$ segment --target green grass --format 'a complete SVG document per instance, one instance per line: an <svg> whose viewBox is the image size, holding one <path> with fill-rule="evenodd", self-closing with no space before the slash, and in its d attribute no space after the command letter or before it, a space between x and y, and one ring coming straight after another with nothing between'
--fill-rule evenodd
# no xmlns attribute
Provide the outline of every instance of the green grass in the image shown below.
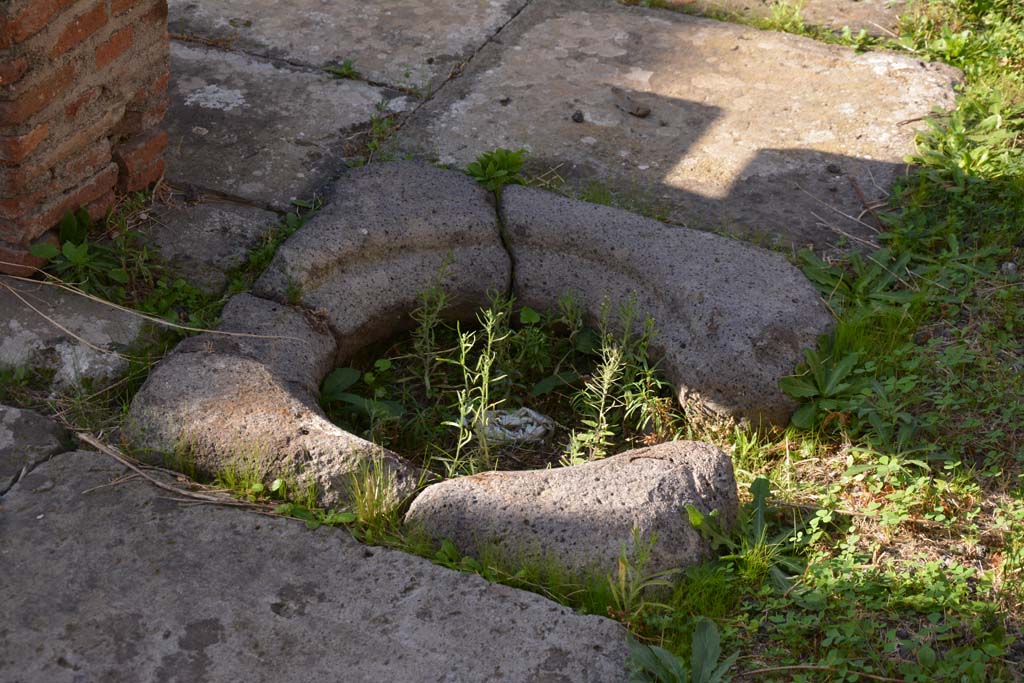
<svg viewBox="0 0 1024 683"><path fill-rule="evenodd" d="M935 116L918 138L917 172L900 184L884 217L883 251L848 255L826 263L806 253L801 262L838 317L836 332L823 342L787 388L806 401L794 428L763 435L718 429L703 435L731 450L742 481L765 476L774 486L773 528L794 528L792 548L805 564L788 592L761 583L729 559L689 570L665 615L659 641L682 656L696 616L713 617L722 629L726 651L741 652L737 673L759 670L756 680L803 681L863 680L860 673L908 681L1019 681L1024 667L1022 555L1024 544L1024 284L1020 275L1024 243L1024 4L1010 0L952 0L917 3L902 20L898 40L870 40L806 26L797 12L783 8L757 25L868 49L883 47L954 65L966 73L955 112Z"/></svg>

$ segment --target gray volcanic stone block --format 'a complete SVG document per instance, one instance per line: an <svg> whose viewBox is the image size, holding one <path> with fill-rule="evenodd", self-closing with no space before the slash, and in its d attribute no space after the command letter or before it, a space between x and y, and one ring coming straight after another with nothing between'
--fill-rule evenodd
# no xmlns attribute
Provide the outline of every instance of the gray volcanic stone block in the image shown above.
<svg viewBox="0 0 1024 683"><path fill-rule="evenodd" d="M4 494L18 479L38 465L58 453L66 451L72 443L71 435L53 420L31 411L0 405L0 495Z"/></svg>
<svg viewBox="0 0 1024 683"><path fill-rule="evenodd" d="M169 179L179 185L194 185L283 210L289 209L292 199L308 199L342 171L341 157L348 129L369 123L379 104L388 97L385 90L359 81L333 79L323 71L297 69L278 65L242 54L171 42L171 106L165 122L173 142L166 153Z"/></svg>
<svg viewBox="0 0 1024 683"><path fill-rule="evenodd" d="M409 312L419 304L419 295L439 281L443 269L446 274L443 282L451 304L446 314L455 318L471 318L488 300L488 292L507 292L510 286L510 261L501 241L500 230L490 194L464 174L414 162L375 164L348 173L335 186L335 194L327 205L282 245L269 267L253 287L254 294L281 301L297 300L308 309L322 311L338 341L340 362L360 348L409 328Z"/></svg>
<svg viewBox="0 0 1024 683"><path fill-rule="evenodd" d="M227 286L227 272L244 264L251 250L258 246L263 236L280 221L278 215L269 211L233 202L205 201L192 205L172 199L167 203L157 206L147 221L139 227L148 242L158 248L161 257L177 275L210 294L221 294Z"/></svg>
<svg viewBox="0 0 1024 683"><path fill-rule="evenodd" d="M845 241L844 232L866 240L875 234L856 219L869 204L886 198L893 180L906 171L905 157L915 151L915 132L934 108L952 108L958 71L944 65L923 63L913 56L883 52L864 53L802 37L641 7L625 7L612 0L552 0L531 3L502 31L500 41L482 49L462 75L416 111L402 130L401 144L410 152L463 168L489 148L527 148L534 171L556 170L576 190L598 181L616 192L666 207L671 221L688 227L754 236L761 241L824 247Z"/></svg>
<svg viewBox="0 0 1024 683"><path fill-rule="evenodd" d="M645 539L657 535L648 570L655 571L678 568L709 558L711 549L687 520L685 506L690 503L706 514L719 509L725 525L731 525L737 513L738 498L731 460L720 449L705 443L680 441L629 451L606 459L572 467L529 471L492 471L430 485L416 498L406 516L406 524L421 528L435 538L450 538L464 553L475 554L484 546L494 546L511 556L549 558L576 572L614 572L622 546L633 548L633 528Z"/></svg>
<svg viewBox="0 0 1024 683"><path fill-rule="evenodd" d="M30 367L54 370L53 384L56 388L72 386L86 380L101 382L115 378L128 369L128 360L121 355L142 337L146 322L140 317L52 286L20 281L0 276L0 367Z"/></svg>
<svg viewBox="0 0 1024 683"><path fill-rule="evenodd" d="M799 0L791 0L787 3L792 7L799 7L800 15L806 24L838 30L848 26L855 34L863 29L871 36L892 37L898 33L900 14L908 10L911 3L907 0ZM778 0L675 0L669 3L677 5L689 12L723 12L744 18L759 19L771 17Z"/></svg>
<svg viewBox="0 0 1024 683"><path fill-rule="evenodd" d="M526 4L527 0L389 0L385 3L356 0L290 0L286 4L274 0L168 0L170 31L230 43L234 48L313 66L351 60L362 76L372 81L416 90L425 94L443 83L453 68L470 57Z"/></svg>
<svg viewBox="0 0 1024 683"><path fill-rule="evenodd" d="M388 681L470 683L482 681L557 681L567 683L601 683L627 680L625 630L606 618L579 615L542 597L461 574L397 551L361 545L342 529L307 530L301 522L212 506L180 506L168 494L137 479L106 487L126 471L108 457L91 451L63 454L38 467L0 501L0 680L16 683L243 681L247 683L364 682Z"/></svg>
<svg viewBox="0 0 1024 683"><path fill-rule="evenodd" d="M816 291L799 270L787 262L782 255L725 237L665 224L613 208L586 203L527 187L508 187L502 192L501 213L515 264L514 294L519 302L540 309L553 308L567 291L596 319L604 300L622 304L635 296L640 312L653 316L659 332L651 348L661 359L661 368L678 389L681 403L696 399L718 414L784 425L796 406L778 387L779 379L794 372L805 348L814 346L818 336L831 330L832 319Z"/></svg>
<svg viewBox="0 0 1024 683"><path fill-rule="evenodd" d="M322 503L331 506L347 500L350 477L364 462L380 466L395 474L395 502L411 494L419 482L419 472L398 456L342 430L328 420L317 403L319 384L332 366L336 345L323 323L310 313L241 293L227 302L219 331L272 337L259 338L206 333L184 341L157 366L132 401L125 430L134 446L150 461L173 464L180 453L202 473L215 474L231 466L256 469L268 483L277 476L292 477L301 485L315 483Z"/></svg>

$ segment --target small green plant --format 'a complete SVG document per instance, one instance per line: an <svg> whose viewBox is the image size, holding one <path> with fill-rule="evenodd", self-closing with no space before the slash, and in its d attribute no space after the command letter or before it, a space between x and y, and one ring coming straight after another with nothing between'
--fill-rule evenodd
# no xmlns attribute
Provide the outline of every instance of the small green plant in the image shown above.
<svg viewBox="0 0 1024 683"><path fill-rule="evenodd" d="M573 431L566 456L566 464L571 465L607 457L613 435L611 415L612 411L619 406L615 390L619 384L623 371L623 351L606 339L601 349L601 362L593 376L586 382L583 388L575 397L579 409L585 417L581 421L587 430Z"/></svg>
<svg viewBox="0 0 1024 683"><path fill-rule="evenodd" d="M739 653L734 653L721 662L721 639L716 624L709 619L701 618L697 622L693 635L691 649L691 659L689 671L681 658L669 651L657 646L640 642L631 637L629 641L630 655L629 663L631 683L722 683L727 680L725 676L736 661Z"/></svg>
<svg viewBox="0 0 1024 683"><path fill-rule="evenodd" d="M442 321L442 314L448 305L448 297L443 285L450 271L452 259L450 253L443 262L434 285L419 294L419 304L409 315L416 324L413 334L413 351L422 365L422 377L424 388L429 397L433 391L431 380L436 370L438 349L438 329Z"/></svg>
<svg viewBox="0 0 1024 683"><path fill-rule="evenodd" d="M361 461L349 481L349 496L355 520L359 525L358 532L365 541L373 543L381 543L398 536L401 523L399 511L402 501L395 498L396 474L379 454Z"/></svg>
<svg viewBox="0 0 1024 683"><path fill-rule="evenodd" d="M362 379L371 385L375 378L371 373L363 373L353 367L337 368L325 378L321 386L321 402L328 406L335 404L346 404L348 408L371 420L400 419L404 413L404 407L398 402L376 398L368 398L350 392L347 390ZM377 369L386 369L379 365Z"/></svg>
<svg viewBox="0 0 1024 683"><path fill-rule="evenodd" d="M126 299L125 287L130 283L130 277L116 251L111 247L89 242L89 236L94 228L92 219L83 208L75 212L68 212L59 222L60 247L48 242L35 245L31 248L32 255L49 260L49 270L57 276L86 290L111 300L122 301Z"/></svg>
<svg viewBox="0 0 1024 683"><path fill-rule="evenodd" d="M41 243L32 247L32 254L47 260L46 272L67 284L94 296L178 323L185 323L194 327L208 327L215 322L220 302L182 279L177 278L159 261L158 254L146 245L137 227L151 199L145 193L137 193L126 198L110 213L102 224L95 224L84 209L66 213L57 227L61 246L50 243Z"/></svg>
<svg viewBox="0 0 1024 683"><path fill-rule="evenodd" d="M453 361L462 371L463 385L456 393L459 411L457 419L446 424L457 429L459 435L453 459L448 462L448 471L471 474L494 466L487 426L491 414L503 401L492 397L495 384L502 382L505 378L496 367L497 349L508 339L509 333L506 307L500 305L487 308L479 315L481 347L474 364L470 362L470 355L477 343L478 334L470 331L458 333L459 351L458 361ZM467 459L463 457L466 447L475 442L476 446L472 455Z"/></svg>
<svg viewBox="0 0 1024 683"><path fill-rule="evenodd" d="M880 249L871 254L863 255L857 252L851 253L846 268L828 265L808 249L799 252L804 272L825 296L832 306L841 312L865 307L886 306L911 303L918 295L917 291L899 288L910 276L906 270L912 258L908 252L896 257L889 249Z"/></svg>
<svg viewBox="0 0 1024 683"><path fill-rule="evenodd" d="M801 429L811 429L819 424L824 416L857 407L867 386L866 382L854 374L860 362L860 354L855 352L848 353L839 358L831 349L831 341L825 340L819 345L820 349L808 349L804 351L805 362L798 369L798 374L783 378L779 385L788 396L805 402L794 413L791 419L793 425Z"/></svg>
<svg viewBox="0 0 1024 683"><path fill-rule="evenodd" d="M619 555L616 574L607 576L611 599L609 615L634 628L641 624L644 618L651 610L668 608L665 604L652 600L651 596L660 589L668 589L672 585L670 578L679 572L675 569L649 572L648 567L657 538L654 533L645 539L635 526L632 531L632 553L623 542Z"/></svg>
<svg viewBox="0 0 1024 683"><path fill-rule="evenodd" d="M768 581L781 592L792 588L792 580L785 570L794 573L802 572L802 564L797 558L787 551L802 528L785 528L770 536L768 523L770 484L766 478L757 478L750 486L752 501L743 508L731 533L721 528L717 509L707 516L691 504L685 505L690 524L716 548L725 550L727 554L721 556L721 561L727 563L747 585L759 587ZM821 522L815 522L812 526L816 529ZM807 541L801 536L801 542Z"/></svg>
<svg viewBox="0 0 1024 683"><path fill-rule="evenodd" d="M361 75L354 65L353 60L346 59L336 65L329 65L324 67L324 71L328 73L333 77L339 79L360 79Z"/></svg>
<svg viewBox="0 0 1024 683"><path fill-rule="evenodd" d="M498 194L504 186L511 184L523 184L523 180L518 175L523 167L526 149L519 149L514 151L502 148L497 149L483 153L467 167L466 172L485 188Z"/></svg>

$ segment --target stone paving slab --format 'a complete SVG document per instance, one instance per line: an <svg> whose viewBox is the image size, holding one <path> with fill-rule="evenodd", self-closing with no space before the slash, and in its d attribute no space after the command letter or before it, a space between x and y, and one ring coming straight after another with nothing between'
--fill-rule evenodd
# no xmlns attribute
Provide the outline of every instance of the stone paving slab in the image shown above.
<svg viewBox="0 0 1024 683"><path fill-rule="evenodd" d="M900 15L908 10L910 3L906 0L804 0L800 2L790 0L788 4L794 7L800 6L800 14L805 24L840 30L848 25L855 34L863 29L871 36L892 37L898 33ZM690 12L723 13L758 19L771 17L777 0L674 0L670 2Z"/></svg>
<svg viewBox="0 0 1024 683"><path fill-rule="evenodd" d="M83 380L103 381L114 378L128 368L128 360L118 354L126 351L143 335L145 323L142 318L52 286L19 281L0 276L0 367L30 367L54 370L53 383L55 387L73 386Z"/></svg>
<svg viewBox="0 0 1024 683"><path fill-rule="evenodd" d="M625 680L626 641L624 630L608 619L576 614L537 595L486 582L478 576L457 573L400 552L360 545L341 529L307 530L301 522L211 506L180 506L165 493L138 480L106 487L125 470L101 453L80 451L57 456L30 473L0 500L0 566L0 680L11 683L242 681L250 683L402 681L452 683L487 681L613 682Z"/></svg>
<svg viewBox="0 0 1024 683"><path fill-rule="evenodd" d="M277 0L169 0L171 33L196 36L221 42L233 48L313 66L351 60L362 76L372 81L426 93L441 84L458 65L465 61L526 4L527 0L389 0L385 2L366 2L362 0L291 0L284 4Z"/></svg>
<svg viewBox="0 0 1024 683"><path fill-rule="evenodd" d="M278 209L288 209L291 199L306 199L343 170L342 147L348 130L369 123L381 102L388 100L388 91L362 82L333 79L321 71L292 69L245 55L176 42L171 42L171 106L165 122L172 141L167 153L168 179L179 185L194 185Z"/></svg>
<svg viewBox="0 0 1024 683"><path fill-rule="evenodd" d="M842 215L859 216L865 204L883 196L913 150L914 128L935 107L951 107L957 70L890 53L864 53L803 38L659 10L622 6L609 0L550 0L531 4L501 33L500 42L482 50L463 76L416 112L402 132L404 149L463 167L480 153L498 146L529 149L536 171L555 167L576 187L596 178L625 193L643 192L672 207L670 220L690 227L746 234L784 243L827 245L841 240L841 231L864 237L872 230Z"/></svg>
<svg viewBox="0 0 1024 683"><path fill-rule="evenodd" d="M220 294L225 290L227 283L227 272L245 263L251 250L258 246L262 237L281 220L276 213L234 202L206 201L192 204L172 198L168 203L155 206L153 216L139 228L147 241L158 249L161 257L176 274L210 294Z"/></svg>
<svg viewBox="0 0 1024 683"><path fill-rule="evenodd" d="M71 438L69 433L52 420L32 411L18 409L10 406L0 405L0 495L4 494L18 479L38 465L56 454L68 450L71 443Z"/></svg>

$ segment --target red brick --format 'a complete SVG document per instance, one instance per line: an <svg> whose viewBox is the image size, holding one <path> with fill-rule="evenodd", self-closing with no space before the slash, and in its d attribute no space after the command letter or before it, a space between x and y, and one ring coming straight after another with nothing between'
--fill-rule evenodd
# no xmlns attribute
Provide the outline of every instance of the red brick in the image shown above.
<svg viewBox="0 0 1024 683"><path fill-rule="evenodd" d="M96 66L97 70L103 69L133 45L133 27L129 25L112 35L108 40L97 47L95 54Z"/></svg>
<svg viewBox="0 0 1024 683"><path fill-rule="evenodd" d="M169 135L164 131L155 131L138 137L118 146L114 151L113 159L118 165L123 176L134 176L161 156L169 141Z"/></svg>
<svg viewBox="0 0 1024 683"><path fill-rule="evenodd" d="M114 130L114 137L125 139L130 139L158 127L162 122L170 103L169 99L165 99L144 112L132 111L127 112L122 120Z"/></svg>
<svg viewBox="0 0 1024 683"><path fill-rule="evenodd" d="M93 175L112 161L110 139L104 136L90 144L80 153L63 164L57 174L57 181L66 186L73 186L83 179Z"/></svg>
<svg viewBox="0 0 1024 683"><path fill-rule="evenodd" d="M100 0L93 8L76 18L64 31L58 39L51 53L51 58L56 58L81 43L107 23L107 18L106 4L104 0Z"/></svg>
<svg viewBox="0 0 1024 683"><path fill-rule="evenodd" d="M67 119L73 119L77 117L82 108L95 101L99 94L99 88L93 88L88 90L80 96L65 106L64 112Z"/></svg>
<svg viewBox="0 0 1024 683"><path fill-rule="evenodd" d="M57 99L71 84L75 75L74 64L68 64L47 79L28 88L12 101L0 101L0 127L7 126L15 126L25 122L35 114Z"/></svg>
<svg viewBox="0 0 1024 683"><path fill-rule="evenodd" d="M111 209L113 209L117 203L117 193L112 189L104 195L85 206L85 209L94 220L98 220L106 218Z"/></svg>
<svg viewBox="0 0 1024 683"><path fill-rule="evenodd" d="M0 62L0 86L9 86L21 79L28 67L28 61L24 57L5 62Z"/></svg>
<svg viewBox="0 0 1024 683"><path fill-rule="evenodd" d="M16 197L7 199L0 200L0 218L11 220L18 220L25 216L30 215L45 197L45 193L38 192L31 194L22 194Z"/></svg>
<svg viewBox="0 0 1024 683"><path fill-rule="evenodd" d="M170 79L170 74L168 70L163 70L162 75L149 84L136 91L128 105L128 111L142 111L146 109L154 99L162 99L166 94Z"/></svg>
<svg viewBox="0 0 1024 683"><path fill-rule="evenodd" d="M0 198L7 198L16 197L23 193L30 192L36 189L50 178L49 169L38 167L34 165L25 165L14 167L0 167Z"/></svg>
<svg viewBox="0 0 1024 683"><path fill-rule="evenodd" d="M108 135L117 120L116 112L107 112L90 124L78 127L74 133L47 146L26 165L1 170L3 174L0 178L0 197L14 197L24 193L34 192L45 188L50 197L65 188L50 186L51 175L50 171L63 161L78 155L89 144L101 137Z"/></svg>
<svg viewBox="0 0 1024 683"><path fill-rule="evenodd" d="M23 277L31 277L37 274L39 269L45 265L46 260L32 255L27 248L0 242L0 273ZM44 241L55 242L57 237L48 234L47 239L39 240L40 242ZM0 228L0 234L2 234L2 228Z"/></svg>
<svg viewBox="0 0 1024 683"><path fill-rule="evenodd" d="M115 16L121 15L146 1L147 0L112 0L111 7L111 13Z"/></svg>
<svg viewBox="0 0 1024 683"><path fill-rule="evenodd" d="M134 192L142 190L158 180L163 176L165 168L165 163L162 158L158 158L154 162L128 177L123 175L119 178L117 187L120 192Z"/></svg>
<svg viewBox="0 0 1024 683"><path fill-rule="evenodd" d="M70 190L35 213L25 215L0 223L0 233L4 239L18 243L24 243L39 236L56 225L67 212L92 203L101 198L113 188L117 182L118 172L117 166L112 163L84 183Z"/></svg>
<svg viewBox="0 0 1024 683"><path fill-rule="evenodd" d="M168 6L166 2L158 2L151 10L139 18L141 22L156 26L162 28L163 33L167 34Z"/></svg>
<svg viewBox="0 0 1024 683"><path fill-rule="evenodd" d="M30 0L29 5L14 18L8 18L0 17L0 49L7 48L14 44L21 43L47 26L50 22L60 11L73 4L77 0Z"/></svg>
<svg viewBox="0 0 1024 683"><path fill-rule="evenodd" d="M0 136L0 160L6 164L18 164L25 160L46 138L49 132L49 123L43 123L22 136Z"/></svg>

